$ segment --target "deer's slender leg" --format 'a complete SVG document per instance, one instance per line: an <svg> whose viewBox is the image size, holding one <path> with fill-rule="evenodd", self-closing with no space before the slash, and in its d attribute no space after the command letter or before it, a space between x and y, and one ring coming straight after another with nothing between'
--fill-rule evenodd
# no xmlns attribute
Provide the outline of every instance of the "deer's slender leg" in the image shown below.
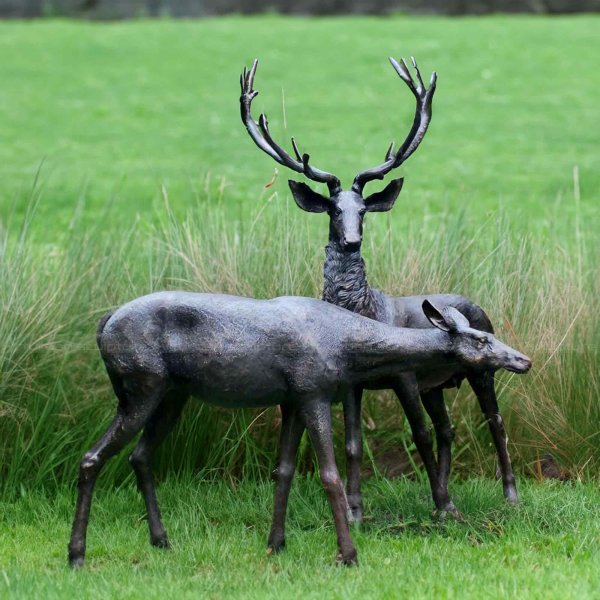
<svg viewBox="0 0 600 600"><path fill-rule="evenodd" d="M495 392L493 372L487 371L482 373L468 375L468 380L477 397L488 424L496 449L502 479L504 496L510 504L517 504L518 498L515 479L507 446L507 437L503 420L500 414Z"/></svg>
<svg viewBox="0 0 600 600"><path fill-rule="evenodd" d="M454 437L454 431L446 408L442 389L436 389L421 393L421 399L426 410L432 421L436 435L438 458L438 495L440 499L446 506L445 510L450 511L455 518L460 520L462 517L450 498L448 490L448 485L451 468L451 448Z"/></svg>
<svg viewBox="0 0 600 600"><path fill-rule="evenodd" d="M287 511L288 497L295 470L296 456L298 447L305 428L296 408L289 405L281 405L282 419L278 465L273 474L276 484L275 488L273 517L271 530L268 540L268 553L274 553L285 547L285 523Z"/></svg>
<svg viewBox="0 0 600 600"><path fill-rule="evenodd" d="M343 405L345 429L345 443L347 479L346 493L349 506L349 517L351 521L361 522L363 517L360 484L360 472L362 457L362 437L361 418L362 388L356 388L347 397Z"/></svg>
<svg viewBox="0 0 600 600"><path fill-rule="evenodd" d="M343 484L336 465L333 444L331 418L331 407L329 402L325 400L315 400L301 406L301 414L317 457L321 480L331 507L336 528L339 552L339 559L347 565L357 564L357 553L350 535L347 517L347 502Z"/></svg>
<svg viewBox="0 0 600 600"><path fill-rule="evenodd" d="M98 442L85 455L80 465L78 485L78 495L68 552L69 561L72 567L82 566L84 561L86 544L86 534L94 486L101 469L109 458L117 454L142 428L160 401L162 395L155 392L153 396L142 399L135 403L120 404L117 414L106 432Z"/></svg>
<svg viewBox="0 0 600 600"><path fill-rule="evenodd" d="M141 438L128 459L135 472L138 486L143 496L146 507L151 544L157 547L168 548L168 538L161 521L161 516L156 496L154 479L152 473L152 456L154 452L174 427L180 416L187 399L186 395L168 395L157 408L146 424Z"/></svg>
<svg viewBox="0 0 600 600"><path fill-rule="evenodd" d="M429 480L433 499L437 509L444 510L450 510L454 507L447 504L449 499L440 494L438 483L438 470L433 449L433 444L430 432L426 425L419 395L418 385L415 376L411 374L405 374L397 380L393 388L404 410L412 430L414 442L423 461Z"/></svg>

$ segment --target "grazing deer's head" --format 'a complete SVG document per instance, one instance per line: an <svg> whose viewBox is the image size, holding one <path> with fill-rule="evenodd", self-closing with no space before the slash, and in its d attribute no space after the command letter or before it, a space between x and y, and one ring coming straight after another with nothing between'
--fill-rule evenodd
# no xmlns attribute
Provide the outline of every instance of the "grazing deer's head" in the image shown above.
<svg viewBox="0 0 600 600"><path fill-rule="evenodd" d="M467 318L454 307L446 306L438 310L429 300L425 300L422 305L423 311L430 322L437 328L450 334L452 342L452 353L459 357L460 361L472 368L484 370L492 370L505 369L518 374L526 373L532 367L532 361L525 355L499 341L493 334L472 328Z"/></svg>
<svg viewBox="0 0 600 600"><path fill-rule="evenodd" d="M301 154L294 138L292 136L293 157L274 141L269 131L267 119L263 112L257 124L251 116L251 103L258 92L252 89L258 62L256 59L249 72L245 67L241 77L241 117L251 137L257 146L279 163L299 173L314 181L328 184L329 198L314 191L304 183L289 180L289 184L294 198L299 207L309 212L328 212L330 219L330 237L341 250L353 251L359 249L362 241L362 225L365 212L381 212L390 210L400 192L403 182L403 178L392 180L382 191L363 197L364 186L370 181L383 178L387 173L401 165L417 148L426 133L432 114L431 104L436 85L436 72L432 74L429 89L425 87L415 60L411 59L418 79L415 83L403 58L400 62L390 57L390 62L401 79L405 82L416 98L416 110L412 128L402 145L394 153L393 142L389 147L382 164L359 173L355 178L350 190L344 191L338 178L309 164L309 154Z"/></svg>

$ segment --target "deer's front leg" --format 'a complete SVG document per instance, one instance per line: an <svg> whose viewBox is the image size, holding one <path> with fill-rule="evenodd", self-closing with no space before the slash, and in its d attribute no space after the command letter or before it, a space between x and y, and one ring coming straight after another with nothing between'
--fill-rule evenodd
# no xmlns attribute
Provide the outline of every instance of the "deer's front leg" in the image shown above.
<svg viewBox="0 0 600 600"><path fill-rule="evenodd" d="M349 508L348 518L350 522L361 522L363 517L360 484L360 471L362 459L362 437L361 418L362 388L357 388L349 393L343 404L345 431L345 442L347 479L346 492Z"/></svg>
<svg viewBox="0 0 600 600"><path fill-rule="evenodd" d="M329 501L332 511L337 534L339 554L338 559L346 565L352 565L357 563L357 554L349 531L347 515L347 502L343 484L339 475L334 454L331 418L331 404L325 399L316 398L306 401L301 407L301 415L317 457L321 480Z"/></svg>

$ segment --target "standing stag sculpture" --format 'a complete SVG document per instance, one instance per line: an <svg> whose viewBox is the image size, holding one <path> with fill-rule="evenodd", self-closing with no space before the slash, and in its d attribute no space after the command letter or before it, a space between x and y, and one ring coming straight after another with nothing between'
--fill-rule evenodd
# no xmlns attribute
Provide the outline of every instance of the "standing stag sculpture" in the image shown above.
<svg viewBox="0 0 600 600"><path fill-rule="evenodd" d="M335 461L332 439L331 403L347 398L353 389L378 389L396 380L399 371L438 374L462 368L506 369L525 373L532 365L527 357L496 340L491 334L472 329L464 316L450 306L439 310L425 300L422 309L437 329L406 329L389 326L317 299L294 297L259 300L225 295L182 292L159 292L133 300L100 320L97 333L98 345L118 401L117 413L103 437L88 451L80 465L77 502L69 548L69 564L82 567L85 555L87 527L95 482L106 460L120 452L143 428L143 434L129 457L146 504L151 544L168 548L167 536L161 520L151 468L152 454L176 423L189 395L226 408L281 406L282 420L279 464L269 548L274 552L283 546L287 499L294 471L296 452L303 430L307 429L319 463L320 476L333 512L341 561L348 565L356 562L356 552L348 529L346 497Z"/></svg>
<svg viewBox="0 0 600 600"><path fill-rule="evenodd" d="M316 182L328 184L329 198L314 191L304 183L290 180L289 184L295 201L302 210L315 213L327 213L329 217L329 241L325 249L323 300L368 317L398 327L426 328L433 326L420 309L425 296L392 297L370 287L367 280L365 264L360 252L364 217L367 212L383 212L391 209L402 188L403 178L393 180L381 191L367 196L363 194L365 184L380 179L399 166L415 151L426 133L432 114L432 100L436 85L436 73L432 73L429 88L425 86L414 58L412 62L416 75L416 83L405 61L390 60L392 66L416 98L416 109L413 124L404 142L394 153L393 143L386 153L384 163L357 174L350 190L343 190L338 177L310 165L308 153L301 155L296 140L292 138L295 159L275 142L269 130L266 116L262 113L257 124L251 116L251 103L258 93L253 87L258 61L241 75L241 118L255 144L276 161ZM390 380L390 388L394 390L405 412L413 433L414 440L427 472L436 508L444 514L448 512L460 519L460 514L449 496L448 483L451 466L451 446L454 434L444 401L443 388L460 387L462 379L467 379L476 395L489 426L496 449L505 498L512 504L517 502L516 484L507 447L507 437L495 394L493 366L483 369L462 365L457 368L444 368L439 371L404 373ZM347 473L347 496L353 518L359 522L362 518L360 486L360 465L362 456L361 413L362 388L358 385L343 402L346 437ZM469 299L458 295L441 294L428 296L442 310L452 307L462 312L476 329L493 335L493 326L484 311ZM436 463L431 436L426 427L419 396L433 424L437 441L438 457ZM482 335L478 342L483 350L488 342L488 335Z"/></svg>

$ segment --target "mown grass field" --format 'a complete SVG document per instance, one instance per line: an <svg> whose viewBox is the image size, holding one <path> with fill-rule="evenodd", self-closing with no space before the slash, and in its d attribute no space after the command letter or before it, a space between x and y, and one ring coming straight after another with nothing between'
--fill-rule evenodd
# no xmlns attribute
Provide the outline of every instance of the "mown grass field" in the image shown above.
<svg viewBox="0 0 600 600"><path fill-rule="evenodd" d="M0 593L3 597L36 598L275 598L301 597L312 598L498 598L567 599L596 598L600 590L598 546L600 542L600 496L596 485L521 482L522 504L512 509L501 501L499 484L476 479L454 486L457 501L465 513L466 523L432 521L426 484L406 481L372 481L364 488L369 519L354 536L359 553L359 568L335 567L335 536L328 507L317 479L296 480L291 496L287 549L272 558L264 552L272 501L272 485L246 481L232 488L222 482L206 483L183 478L168 478L158 491L173 547L169 552L150 548L141 499L131 485L116 491L100 489L89 531L88 567L72 573L66 565L65 546L70 524L73 495L64 491L50 497L36 493L13 503L0 502Z"/></svg>
<svg viewBox="0 0 600 600"><path fill-rule="evenodd" d="M389 597L433 591L441 597L595 597L598 593L598 470L600 466L600 330L598 317L600 200L597 17L448 19L418 18L290 20L271 17L97 24L54 21L0 24L0 446L0 588L13 597L157 596L170 584L176 596L281 596L302 589L310 598L326 587L329 596ZM571 473L571 484L540 484L521 477L522 503L514 512L505 507L493 479L494 456L486 426L468 386L446 396L456 430L454 491L467 523L434 524L425 483L372 478L366 490L370 520L357 536L362 567L350 571L333 567L334 539L323 494L311 476L299 479L293 495L289 550L268 561L263 549L270 515L271 485L265 481L275 459L278 422L276 411L228 413L189 403L183 422L155 459L165 517L176 548L164 555L147 547L141 505L124 455L110 463L100 481L90 532L90 562L84 574L68 573L65 558L78 460L106 427L115 403L94 343L95 325L101 314L128 299L156 289L180 288L268 297L283 294L319 295L327 222L324 216L303 214L293 204L286 182L289 175L253 146L238 118L239 72L259 56L256 109L268 111L272 132L283 142L293 133L317 166L337 173L347 185L356 172L381 161L390 140L402 141L412 121L413 99L385 59L416 55L424 75L436 69L439 75L431 128L419 150L401 170L406 182L393 212L368 216L363 247L371 284L394 294L452 291L470 296L486 309L503 340L534 357L534 371L524 378L499 373L497 388L518 473L539 476L537 459L548 451ZM378 455L391 448L413 455L410 433L393 398L374 393L364 407L366 463L376 468ZM304 443L299 461L302 471L311 471L311 448ZM341 419L336 417L336 434L341 442Z"/></svg>

